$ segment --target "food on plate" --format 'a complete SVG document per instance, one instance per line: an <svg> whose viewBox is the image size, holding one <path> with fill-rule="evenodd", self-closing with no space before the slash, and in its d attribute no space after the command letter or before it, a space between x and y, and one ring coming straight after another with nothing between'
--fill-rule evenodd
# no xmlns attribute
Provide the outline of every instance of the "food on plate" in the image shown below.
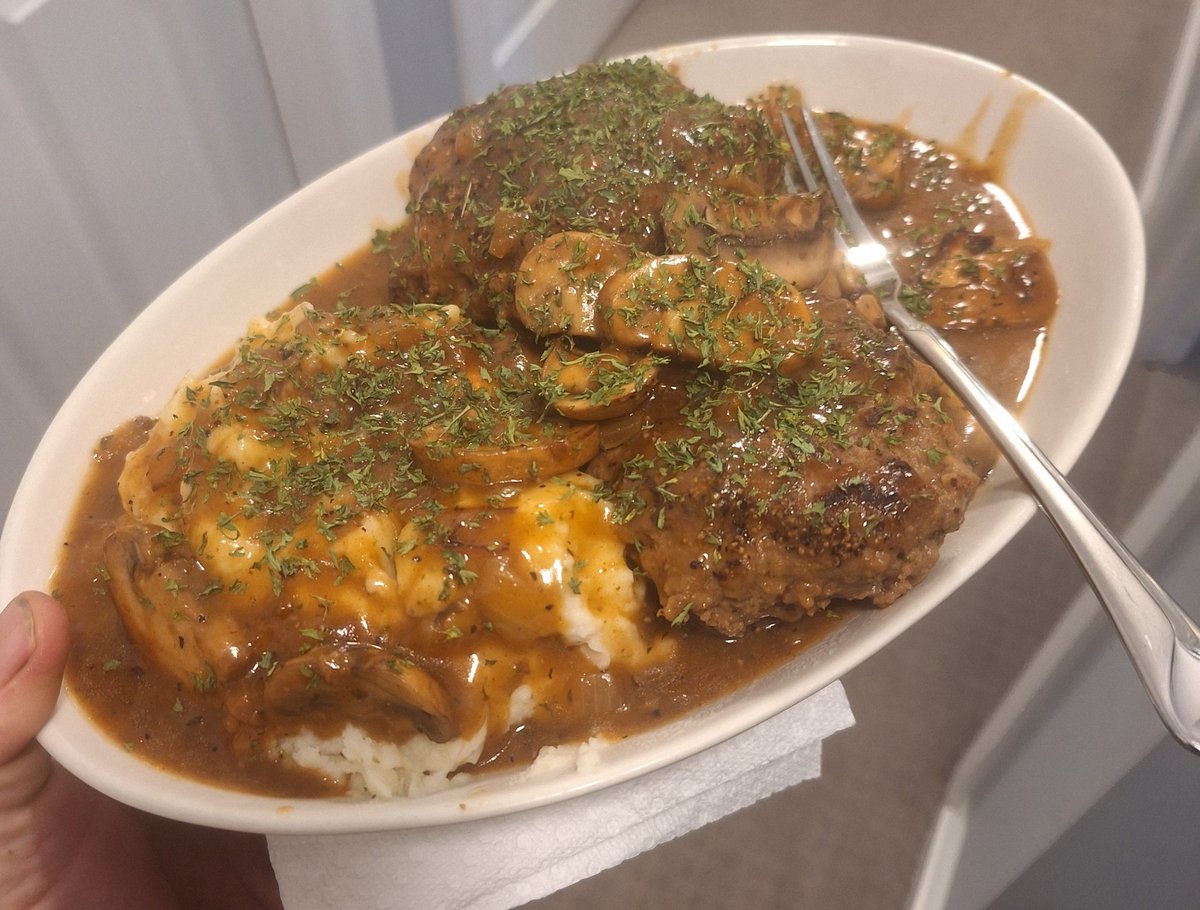
<svg viewBox="0 0 1200 910"><path fill-rule="evenodd" d="M511 87L449 116L417 158L409 177L409 218L251 324L225 363L183 382L157 417L131 420L103 440L55 581L79 631L68 682L104 727L146 759L232 786L279 794L414 795L497 768L525 766L546 748L635 732L741 685L802 649L848 609L887 606L927 575L991 462L958 400L883 322L879 306L834 246L835 215L825 196L794 192L779 124L794 96L784 87L737 107L694 93L662 67L644 60L596 66L533 85ZM897 128L825 113L821 122L854 191L904 268L909 305L949 331L1001 393L1014 397L1058 298L1045 252L983 169Z"/></svg>

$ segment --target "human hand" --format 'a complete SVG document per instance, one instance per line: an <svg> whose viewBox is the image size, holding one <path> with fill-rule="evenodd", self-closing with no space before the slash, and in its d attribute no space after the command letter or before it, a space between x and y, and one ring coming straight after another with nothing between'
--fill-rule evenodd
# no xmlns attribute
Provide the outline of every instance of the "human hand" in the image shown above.
<svg viewBox="0 0 1200 910"><path fill-rule="evenodd" d="M45 595L28 591L14 599L0 614L0 910L57 910L61 908L174 908L196 910L211 908L282 908L264 837L185 825L155 817L116 802L91 789L56 765L34 738L52 715L69 649L68 621L60 603Z"/></svg>

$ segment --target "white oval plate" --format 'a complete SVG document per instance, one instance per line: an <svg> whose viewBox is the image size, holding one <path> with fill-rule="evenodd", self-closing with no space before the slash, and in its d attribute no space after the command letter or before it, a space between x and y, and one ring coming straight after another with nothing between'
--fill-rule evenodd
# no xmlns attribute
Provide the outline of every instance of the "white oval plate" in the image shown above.
<svg viewBox="0 0 1200 910"><path fill-rule="evenodd" d="M684 83L736 103L777 81L799 85L813 106L906 125L919 134L960 145L980 156L1002 143L1003 181L1023 205L1039 235L1049 239L1063 301L1034 391L1022 422L1063 470L1073 464L1098 424L1128 363L1140 316L1144 266L1140 219L1132 188L1113 154L1094 130L1061 102L1025 80L977 59L927 46L877 38L829 35L782 35L708 42L656 51L656 56L675 65ZM95 364L64 405L39 446L17 493L0 542L0 592L47 587L71 512L95 442L127 417L157 413L185 372L204 370L226 351L253 317L270 309L311 276L366 243L375 229L394 225L404 217L404 174L436 125L428 124L366 153L300 191L217 248L150 304ZM557 801L643 774L730 738L810 695L875 653L930 610L994 555L1035 510L1008 468L1001 466L980 492L961 530L948 539L938 565L920 587L886 610L856 614L820 644L758 681L695 712L605 750L594 768L550 777L495 776L438 794L395 801L279 800L220 789L157 770L127 752L96 729L67 692L40 741L73 774L119 800L164 816L230 829L282 833L325 833L391 829L475 819Z"/></svg>

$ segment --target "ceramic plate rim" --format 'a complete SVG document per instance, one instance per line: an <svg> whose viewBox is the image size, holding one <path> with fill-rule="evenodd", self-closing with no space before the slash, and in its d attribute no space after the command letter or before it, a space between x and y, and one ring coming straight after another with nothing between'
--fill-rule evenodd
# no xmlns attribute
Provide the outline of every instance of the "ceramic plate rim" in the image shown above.
<svg viewBox="0 0 1200 910"><path fill-rule="evenodd" d="M653 732L612 748L599 771L542 779L499 779L426 797L366 803L344 800L279 800L207 786L156 771L152 787L143 783L149 767L134 757L109 754L110 763L99 767L92 759L95 749L117 749L85 721L66 699L39 739L66 768L95 787L127 803L158 814L211 826L270 833L332 833L406 828L477 819L543 805L624 781L706 749L768 718L831 683L924 616L971 574L960 575L934 573L910 599L915 608L891 609L874 615L885 617L863 632L849 624L833 636L859 635L853 644L798 672L805 684L772 689L761 680L742 692L731 710L726 698ZM432 121L375 148L302 189L241 230L190 269L140 314L95 364L63 406L39 446L12 505L0 544L0 590L14 592L32 586L14 538L41 518L53 455L64 447L80 447L70 436L100 377L114 374L123 345L172 321L174 302L191 294L238 248L251 244L305 208L308 201L352 174L413 154L415 137L428 136L438 121ZM1139 242L1141 229L1134 195L1115 157L1091 127L1052 94L979 58L930 45L893 39L835 33L747 35L674 45L651 52L686 69L689 65L734 51L800 51L818 48L849 48L857 52L900 53L978 69L1027 87L1072 122L1088 142L1097 143L1117 193L1116 208ZM1123 278L1131 303L1112 332L1121 336L1108 374L1100 378L1070 430L1047 448L1065 471L1075 462L1104 414L1132 353L1132 340L1140 314L1144 263L1140 248L1129 259ZM984 558L972 554L976 569L1005 544L1036 510L1009 470L1001 468L989 482L981 505L968 511L968 526L991 520ZM132 402L128 413L144 412L154 402ZM370 238L360 236L341 250L346 254ZM245 325L229 328L229 345ZM265 299L256 312L266 311L274 302ZM946 549L953 552L955 537L949 538Z"/></svg>

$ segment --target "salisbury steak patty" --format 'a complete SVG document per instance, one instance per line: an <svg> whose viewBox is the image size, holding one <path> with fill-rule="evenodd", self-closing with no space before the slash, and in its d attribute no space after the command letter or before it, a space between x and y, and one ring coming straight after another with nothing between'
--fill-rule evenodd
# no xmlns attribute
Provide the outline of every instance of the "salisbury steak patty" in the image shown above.
<svg viewBox="0 0 1200 910"><path fill-rule="evenodd" d="M594 66L535 84L508 87L485 101L453 113L417 157L409 179L415 246L393 277L393 294L401 300L408 294L458 304L474 318L486 322L507 316L516 266L538 240L561 231L598 232L644 252L659 252L685 245L685 237L672 244L665 229L684 189L691 196L753 198L783 191L784 158L762 114L753 108L726 105L692 91L660 66L641 60Z"/></svg>
<svg viewBox="0 0 1200 910"><path fill-rule="evenodd" d="M960 406L929 367L915 359L901 341L865 320L846 300L811 300L819 328L811 356L786 374L712 371L680 372L660 385L633 425L610 431L610 447L590 469L609 480L629 519L624 526L632 557L656 588L662 614L675 623L694 617L724 634L738 637L757 621L772 617L790 619L824 608L836 598L887 605L919 582L934 565L943 536L958 527L982 472L966 445L967 419Z"/></svg>

